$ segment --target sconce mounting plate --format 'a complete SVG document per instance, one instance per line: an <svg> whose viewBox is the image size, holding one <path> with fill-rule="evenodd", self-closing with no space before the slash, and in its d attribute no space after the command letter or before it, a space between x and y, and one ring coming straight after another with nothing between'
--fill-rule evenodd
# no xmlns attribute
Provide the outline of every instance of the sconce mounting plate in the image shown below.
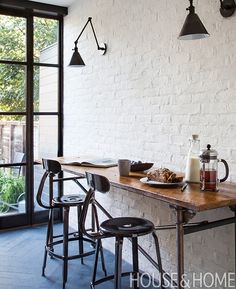
<svg viewBox="0 0 236 289"><path fill-rule="evenodd" d="M236 5L234 0L221 0L221 5L220 12L223 17L229 17L233 15L236 9Z"/></svg>
<svg viewBox="0 0 236 289"><path fill-rule="evenodd" d="M99 49L101 55L102 55L106 54L107 50L107 44L106 43L102 43L98 46L101 46L99 47L103 49Z"/></svg>

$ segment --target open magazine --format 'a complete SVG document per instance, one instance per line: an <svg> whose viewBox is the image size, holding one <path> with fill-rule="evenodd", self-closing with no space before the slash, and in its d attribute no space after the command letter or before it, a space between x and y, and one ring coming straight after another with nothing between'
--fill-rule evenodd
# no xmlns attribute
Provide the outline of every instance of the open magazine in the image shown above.
<svg viewBox="0 0 236 289"><path fill-rule="evenodd" d="M63 165L73 165L82 166L106 168L117 166L117 161L113 159L107 158L99 158L83 159L78 157L72 158L66 158L66 157L60 159L60 163Z"/></svg>

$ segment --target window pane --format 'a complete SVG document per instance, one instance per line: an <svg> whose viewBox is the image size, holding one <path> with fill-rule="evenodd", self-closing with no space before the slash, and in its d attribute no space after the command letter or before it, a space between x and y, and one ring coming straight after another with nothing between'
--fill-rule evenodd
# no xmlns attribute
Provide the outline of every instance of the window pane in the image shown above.
<svg viewBox="0 0 236 289"><path fill-rule="evenodd" d="M0 111L5 112L24 112L26 109L26 77L25 66L12 64L0 64Z"/></svg>
<svg viewBox="0 0 236 289"><path fill-rule="evenodd" d="M1 15L0 16L0 60L4 60L25 61L26 59L26 19L24 18Z"/></svg>
<svg viewBox="0 0 236 289"><path fill-rule="evenodd" d="M34 126L34 152L35 160L36 160L43 158L57 157L58 147L57 143L58 139L58 120L57 116L37 116L35 117Z"/></svg>
<svg viewBox="0 0 236 289"><path fill-rule="evenodd" d="M26 130L25 117L19 116L0 116L0 140L1 138L0 145L0 163L17 163L24 162L25 155L26 139ZM19 170L20 172L21 168L15 168L15 171Z"/></svg>
<svg viewBox="0 0 236 289"><path fill-rule="evenodd" d="M58 21L56 20L51 19L39 18L35 17L34 20L34 62L57 64L58 62Z"/></svg>
<svg viewBox="0 0 236 289"><path fill-rule="evenodd" d="M0 166L0 216L7 214L12 214L25 213L26 209L25 194L25 170L21 169L20 171L16 172L13 167L9 168L1 168Z"/></svg>
<svg viewBox="0 0 236 289"><path fill-rule="evenodd" d="M20 166L18 165L5 168L0 167L0 215L9 214L25 213L25 166ZM25 162L25 147L26 143L25 130L25 118L21 116L0 116L0 165L5 163L18 163Z"/></svg>
<svg viewBox="0 0 236 289"><path fill-rule="evenodd" d="M44 67L35 67L34 72L34 111L39 112L37 111L44 112L57 112L58 110L58 68Z"/></svg>

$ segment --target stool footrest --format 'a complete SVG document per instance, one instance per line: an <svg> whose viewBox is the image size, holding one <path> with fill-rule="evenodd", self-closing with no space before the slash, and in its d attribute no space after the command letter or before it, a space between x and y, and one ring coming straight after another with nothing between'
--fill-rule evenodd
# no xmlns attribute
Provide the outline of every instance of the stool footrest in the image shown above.
<svg viewBox="0 0 236 289"><path fill-rule="evenodd" d="M71 237L73 238L68 238L68 242L73 241L77 241L82 239L83 241L88 242L92 244L96 244L96 242L91 239L84 237L83 238L77 237ZM61 244L63 243L63 239L61 240L55 241L48 244L46 247L52 247L56 245Z"/></svg>
<svg viewBox="0 0 236 289"><path fill-rule="evenodd" d="M93 287L104 282L114 279L115 274L114 276L114 274L110 275L109 275L95 281L96 282L91 282L91 284L90 284L92 288L95 288ZM131 274L133 274L136 272L130 271L128 272L123 272L121 273L121 277L128 276Z"/></svg>
<svg viewBox="0 0 236 289"><path fill-rule="evenodd" d="M64 256L62 255L60 255L54 252L54 246L58 245L63 244L63 240L64 239L49 243L47 246L45 246L46 251L52 256L58 259L64 259ZM74 259L81 258L92 255L95 253L95 248L93 248L93 249L87 252L86 252L79 254L68 256L67 259L70 260ZM73 241L77 241L82 240L85 242L87 242L93 245L97 244L92 240L84 237L82 238L77 237L73 237L68 239L68 242Z"/></svg>
<svg viewBox="0 0 236 289"><path fill-rule="evenodd" d="M77 259L89 256L94 254L94 250L92 251L91 251L80 254L69 256L66 258L69 260ZM65 259L64 256L60 255L59 255L55 253L50 250L47 249L47 250L49 253L49 254L58 259L64 260Z"/></svg>
<svg viewBox="0 0 236 289"><path fill-rule="evenodd" d="M78 232L76 231L74 232L68 233L68 236L75 235L73 236L78 236ZM61 237L62 239L63 235L64 234L59 234L61 235L53 235L53 239L60 238Z"/></svg>

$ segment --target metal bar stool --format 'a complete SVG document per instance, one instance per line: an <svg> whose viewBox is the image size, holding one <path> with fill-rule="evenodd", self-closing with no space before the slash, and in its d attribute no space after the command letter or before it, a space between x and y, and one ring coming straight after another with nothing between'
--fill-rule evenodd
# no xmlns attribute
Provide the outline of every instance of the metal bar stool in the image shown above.
<svg viewBox="0 0 236 289"><path fill-rule="evenodd" d="M135 289L139 288L138 280L139 274L138 249L138 237L143 235L152 234L155 243L156 255L159 267L160 275L160 286L162 289L164 285L163 278L163 272L160 251L158 239L155 232L154 224L150 221L144 218L126 217L110 218L101 223L98 231L89 233L86 231L85 222L89 204L92 202L96 204L95 196L95 192L108 193L110 189L110 185L109 181L106 177L99 175L86 172L86 176L89 189L85 199L81 215L80 224L83 233L97 241L94 266L91 284L91 288L108 280L114 279L114 289L121 289L121 277L132 274L133 280L133 288ZM115 236L115 266L114 275L110 275L96 280L99 251L102 255L101 244L101 240L105 238L110 238ZM132 244L133 272L122 272L122 247L124 238L129 238Z"/></svg>
<svg viewBox="0 0 236 289"><path fill-rule="evenodd" d="M78 180L84 177L79 177L55 178L62 170L60 163L54 160L42 159L43 167L45 171L41 180L36 198L39 205L44 208L49 210L49 216L47 229L45 249L42 270L42 276L45 276L45 271L48 255L63 260L63 289L64 289L67 281L68 265L68 260L80 258L83 265L83 258L95 253L95 241L90 238L86 238L83 234L79 222L84 201L85 195L64 195L60 197L54 197L53 183L68 181L73 181L87 194L87 190L80 184ZM63 234L59 235L53 235L53 214L55 208L63 209ZM77 207L78 221L78 231L73 233L69 233L69 213L71 207ZM70 241L78 241L79 249L79 254L72 255L68 255L68 246ZM49 179L49 199L47 205L42 196L45 185L46 179ZM54 253L54 247L59 244L63 244L62 254ZM90 250L84 253L84 246L83 242L88 242L94 247ZM98 223L97 212L92 209L92 214L93 224ZM102 258L104 272L106 273L104 261ZM89 230L94 230L94 228Z"/></svg>

